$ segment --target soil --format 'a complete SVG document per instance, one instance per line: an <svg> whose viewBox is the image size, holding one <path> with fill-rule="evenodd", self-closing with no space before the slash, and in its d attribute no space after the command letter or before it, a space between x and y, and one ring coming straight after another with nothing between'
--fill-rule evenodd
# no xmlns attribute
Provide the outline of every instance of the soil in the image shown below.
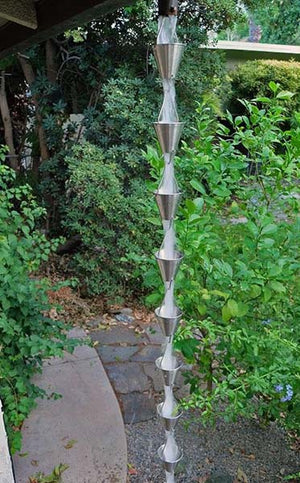
<svg viewBox="0 0 300 483"><path fill-rule="evenodd" d="M176 437L178 444L183 449L183 457L177 467L176 474L176 483L231 483L275 483L285 481L284 477L300 470L300 459L286 433L274 424L264 429L255 420L241 420L236 423L225 423L221 421L214 427L203 427L200 422L195 422L186 427L185 423L189 420L189 416L196 416L188 413L181 419L176 428ZM128 444L129 482L144 483L161 483L165 481L161 464L157 456L157 448L165 441L161 423L157 418L150 421L126 426L127 440ZM300 481L296 478L288 481Z"/></svg>

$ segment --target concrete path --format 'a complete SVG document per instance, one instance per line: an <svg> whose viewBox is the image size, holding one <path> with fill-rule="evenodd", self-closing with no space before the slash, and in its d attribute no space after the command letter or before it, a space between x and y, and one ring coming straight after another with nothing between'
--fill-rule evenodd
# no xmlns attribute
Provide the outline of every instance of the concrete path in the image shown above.
<svg viewBox="0 0 300 483"><path fill-rule="evenodd" d="M61 463L70 466L62 475L62 483L125 483L127 472L127 448L123 421L117 400L95 349L85 346L76 348L74 355L67 354L65 359L55 359L46 364L42 375L36 377L35 382L49 393L60 393L63 397L57 400L49 399L44 399L39 402L38 406L24 423L22 455L15 455L13 459L16 483L28 483L29 477L39 472L48 474ZM83 331L77 331L72 336L83 336Z"/></svg>
<svg viewBox="0 0 300 483"><path fill-rule="evenodd" d="M11 458L9 453L7 437L4 424L1 399L0 402L0 483L14 483Z"/></svg>

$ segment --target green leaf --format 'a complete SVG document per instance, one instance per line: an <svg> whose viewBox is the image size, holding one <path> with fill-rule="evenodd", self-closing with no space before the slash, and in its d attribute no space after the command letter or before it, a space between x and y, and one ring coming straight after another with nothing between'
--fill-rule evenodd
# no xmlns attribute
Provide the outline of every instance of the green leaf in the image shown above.
<svg viewBox="0 0 300 483"><path fill-rule="evenodd" d="M205 315L207 313L207 309L206 305L202 304L198 304L196 308L197 308L197 310L201 316Z"/></svg>
<svg viewBox="0 0 300 483"><path fill-rule="evenodd" d="M268 104L272 102L273 101L269 98L267 97L263 97L264 96L260 97L256 97L255 99L252 99L256 102L268 103Z"/></svg>
<svg viewBox="0 0 300 483"><path fill-rule="evenodd" d="M227 302L227 306L230 313L233 317L237 316L239 312L239 309L238 304L235 300L231 299L230 298Z"/></svg>
<svg viewBox="0 0 300 483"><path fill-rule="evenodd" d="M160 295L157 293L153 293L151 294L146 297L146 301L148 305L153 305L158 303L160 299Z"/></svg>
<svg viewBox="0 0 300 483"><path fill-rule="evenodd" d="M248 313L249 309L249 305L246 304L241 302L238 302L238 311L237 315L238 317L242 317Z"/></svg>
<svg viewBox="0 0 300 483"><path fill-rule="evenodd" d="M291 92L287 91L282 91L278 93L276 97L278 99L284 100L288 100L292 98L295 94Z"/></svg>
<svg viewBox="0 0 300 483"><path fill-rule="evenodd" d="M271 276L275 276L279 275L282 271L282 267L280 266L273 266L269 271L269 275Z"/></svg>
<svg viewBox="0 0 300 483"><path fill-rule="evenodd" d="M274 245L275 241L274 239L270 238L264 238L259 242L259 246L262 248L263 247L267 248L271 248Z"/></svg>
<svg viewBox="0 0 300 483"><path fill-rule="evenodd" d="M269 224L264 227L263 228L261 232L261 235L264 235L273 233L277 232L277 228L278 229L276 225L274 224Z"/></svg>
<svg viewBox="0 0 300 483"><path fill-rule="evenodd" d="M266 285L263 289L264 299L265 302L267 302L271 299L272 295L272 293L271 289L267 286Z"/></svg>
<svg viewBox="0 0 300 483"><path fill-rule="evenodd" d="M269 86L273 93L276 93L278 90L279 86L280 85L272 81L270 81L269 84Z"/></svg>
<svg viewBox="0 0 300 483"><path fill-rule="evenodd" d="M261 293L261 287L259 285L253 284L255 285L251 285L250 292L249 296L253 299L259 297Z"/></svg>
<svg viewBox="0 0 300 483"><path fill-rule="evenodd" d="M214 194L222 198L224 198L230 196L231 192L231 191L224 186L219 186L221 187L218 187L213 190L213 194Z"/></svg>
<svg viewBox="0 0 300 483"><path fill-rule="evenodd" d="M286 289L282 283L277 281L271 281L270 283L270 287L276 292L281 293L285 293L286 291Z"/></svg>
<svg viewBox="0 0 300 483"><path fill-rule="evenodd" d="M189 200L186 200L185 204L188 211L189 215L193 214L196 210L196 206L193 201L188 199Z"/></svg>
<svg viewBox="0 0 300 483"><path fill-rule="evenodd" d="M204 199L199 197L197 199L196 197L193 201L198 210L201 211L203 207L204 203Z"/></svg>
<svg viewBox="0 0 300 483"><path fill-rule="evenodd" d="M194 357L195 351L199 343L196 339L192 339L191 338L187 339L178 341L178 345L183 354L188 360L192 360Z"/></svg>
<svg viewBox="0 0 300 483"><path fill-rule="evenodd" d="M201 183L195 179L194 179L190 181L190 185L197 191L204 195L206 195L206 193L205 189Z"/></svg>
<svg viewBox="0 0 300 483"><path fill-rule="evenodd" d="M150 217L146 219L146 221L156 226L161 226L161 222L159 217L155 218L156 217Z"/></svg>
<svg viewBox="0 0 300 483"><path fill-rule="evenodd" d="M231 319L232 315L230 310L227 305L224 305L222 308L222 318L224 322L228 322Z"/></svg>

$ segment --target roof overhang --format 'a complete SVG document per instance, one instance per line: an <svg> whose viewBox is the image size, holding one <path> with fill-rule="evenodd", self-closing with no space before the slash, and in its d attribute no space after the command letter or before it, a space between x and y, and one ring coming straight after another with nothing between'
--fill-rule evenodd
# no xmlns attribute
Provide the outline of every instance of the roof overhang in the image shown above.
<svg viewBox="0 0 300 483"><path fill-rule="evenodd" d="M298 61L300 60L300 46L289 45L273 44L259 43L239 41L219 41L208 46L203 46L204 49L220 50L226 52L227 56L232 59L242 60L267 59L288 60L292 59Z"/></svg>
<svg viewBox="0 0 300 483"><path fill-rule="evenodd" d="M135 0L25 0L0 0L0 59L12 53L29 48L32 44L41 42L49 38L57 35L68 29L79 26L101 17L109 12L130 4Z"/></svg>

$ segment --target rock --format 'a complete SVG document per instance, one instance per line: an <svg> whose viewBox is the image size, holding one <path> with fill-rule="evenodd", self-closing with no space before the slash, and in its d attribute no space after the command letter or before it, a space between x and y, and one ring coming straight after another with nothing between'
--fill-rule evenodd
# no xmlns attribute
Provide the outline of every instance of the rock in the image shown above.
<svg viewBox="0 0 300 483"><path fill-rule="evenodd" d="M107 365L106 368L109 378L114 388L117 393L125 394L130 393L136 391L142 392L150 389L151 384L149 378L145 374L141 365L137 363L133 362L128 362L124 363L118 363Z"/></svg>
<svg viewBox="0 0 300 483"><path fill-rule="evenodd" d="M126 308L126 307L122 309L121 309L120 313L124 315L131 316L133 315L133 310L130 308Z"/></svg>
<svg viewBox="0 0 300 483"><path fill-rule="evenodd" d="M138 346L129 346L125 347L121 346L105 345L99 345L94 349L96 349L101 359L104 364L115 362L121 362L128 361L130 358L139 348Z"/></svg>
<svg viewBox="0 0 300 483"><path fill-rule="evenodd" d="M185 384L177 389L175 387L174 392L175 396L178 401L181 399L186 398L190 396L190 386L189 384Z"/></svg>
<svg viewBox="0 0 300 483"><path fill-rule="evenodd" d="M93 328L93 329L98 327L102 324L103 324L104 319L102 318L104 317L98 317L94 319L88 321L87 324L89 328Z"/></svg>
<svg viewBox="0 0 300 483"><path fill-rule="evenodd" d="M154 346L148 345L143 347L140 351L135 354L132 358L133 361L142 362L152 362L154 363L157 358L161 356L161 350L160 346Z"/></svg>
<svg viewBox="0 0 300 483"><path fill-rule="evenodd" d="M106 345L123 343L127 343L132 345L136 345L138 343L146 342L146 338L144 336L138 335L133 330L126 327L122 327L117 325L105 330L94 331L91 335L92 340L100 342L102 344Z"/></svg>
<svg viewBox="0 0 300 483"><path fill-rule="evenodd" d="M155 392L159 392L163 391L164 385L162 376L159 370L153 363L145 364L143 365L145 374L151 378L153 385L154 390Z"/></svg>
<svg viewBox="0 0 300 483"><path fill-rule="evenodd" d="M164 337L158 324L157 325L153 324L149 326L148 326L146 330L146 333L149 339L151 344L162 344L164 341L165 343L165 337Z"/></svg>
<svg viewBox="0 0 300 483"><path fill-rule="evenodd" d="M115 319L120 322L128 324L133 322L134 320L134 318L122 313L115 315Z"/></svg>
<svg viewBox="0 0 300 483"><path fill-rule="evenodd" d="M127 424L137 423L142 421L146 421L155 417L156 415L156 405L154 399L150 397L149 393L132 392L131 394L120 395L121 410L122 410L124 421Z"/></svg>

